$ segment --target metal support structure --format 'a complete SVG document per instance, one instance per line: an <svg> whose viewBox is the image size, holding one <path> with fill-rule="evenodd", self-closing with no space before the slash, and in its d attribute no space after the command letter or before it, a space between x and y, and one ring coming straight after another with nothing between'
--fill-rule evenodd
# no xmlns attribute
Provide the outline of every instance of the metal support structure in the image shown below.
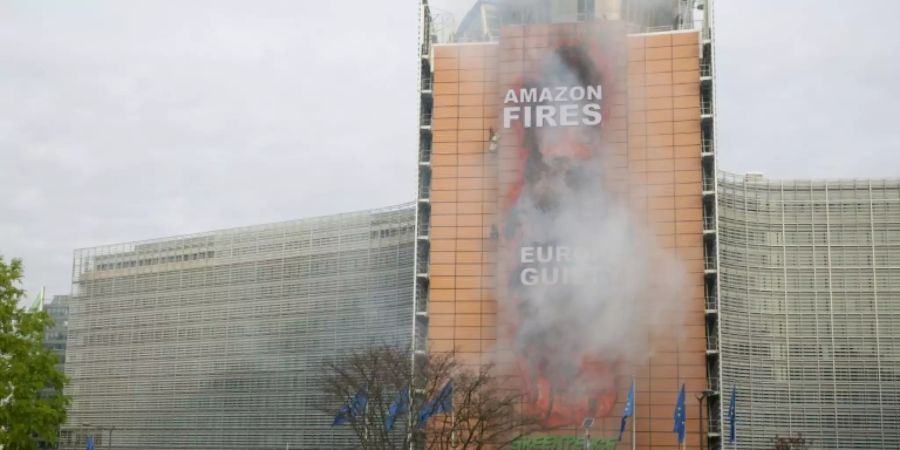
<svg viewBox="0 0 900 450"><path fill-rule="evenodd" d="M416 379L417 359L427 358L427 332L428 334L430 235L431 209L430 201L431 183L432 116L433 100L433 68L431 62L433 27L431 12L428 0L421 0L419 4L419 38L418 47L421 54L419 72L421 79L428 79L430 89L425 89L420 81L419 102L419 158L417 182L418 186L415 216L416 234L414 253L413 303L410 364L409 405L410 413L406 415L408 450L414 450L417 433L413 431L412 409L417 390Z"/></svg>

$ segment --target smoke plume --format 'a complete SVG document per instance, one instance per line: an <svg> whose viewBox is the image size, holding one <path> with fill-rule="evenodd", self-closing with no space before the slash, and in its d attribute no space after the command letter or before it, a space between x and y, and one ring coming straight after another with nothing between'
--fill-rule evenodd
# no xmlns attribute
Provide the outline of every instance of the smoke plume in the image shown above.
<svg viewBox="0 0 900 450"><path fill-rule="evenodd" d="M624 67L626 45L624 29L612 27L593 36L549 38L557 43L513 84L501 87L502 92L535 90L593 86L603 87L603 123L599 126L514 126L501 133L500 172L515 171L514 181L502 185L498 298L505 326L500 345L515 352L517 364L530 390L530 399L552 424L571 423L573 417L606 416L615 401L615 375L647 361L654 351L651 337L667 324L676 330L681 322L679 313L688 295L683 268L671 251L663 248L646 222L645 207L635 208L630 201L644 195L642 184L630 180L622 141L614 142L613 123L625 121L615 108L627 108ZM567 98L580 107L591 100ZM534 111L553 102L535 101ZM535 16L542 11L523 10ZM524 4L516 3L519 14Z"/></svg>

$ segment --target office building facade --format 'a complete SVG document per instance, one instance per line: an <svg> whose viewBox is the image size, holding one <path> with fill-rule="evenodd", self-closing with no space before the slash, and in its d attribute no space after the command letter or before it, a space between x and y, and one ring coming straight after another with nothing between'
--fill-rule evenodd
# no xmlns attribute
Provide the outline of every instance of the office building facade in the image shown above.
<svg viewBox="0 0 900 450"><path fill-rule="evenodd" d="M712 2L534 1L509 8L503 2L479 1L443 43L428 32L427 4L423 4L420 178L417 295L419 352L456 350L476 361L509 363L532 402L552 426L567 424L570 433L587 415L599 419L593 432L615 437L630 380L636 383L636 448L676 448L672 415L678 388L684 382L688 395L686 443L711 448L770 449L776 438L806 437L811 448L897 448L898 444L898 336L900 214L898 180L769 180L759 175L738 176L719 171L716 164ZM651 231L640 238L675 256L686 277L687 301L678 301L683 313L657 324L625 315L621 319L649 334L650 357L630 360L608 348L580 355L587 362L563 379L577 385L585 378L615 381L597 390L578 391L590 404L578 406L534 363L566 366L564 361L543 355L521 329L548 324L554 332L535 335L554 352L566 355L563 327L583 331L583 316L601 328L604 308L583 308L577 290L542 289L535 299L521 285L555 282L558 268L539 262L542 250L547 262L591 244L565 242L572 238L545 224L572 218L547 212L561 207L551 194L554 170L565 174L570 194L572 166L591 166L599 158L604 168L587 172L606 181L584 205L614 214L619 201L627 203L633 227ZM602 121L585 116L581 84L602 86ZM553 298L564 312L556 318L529 323L522 311L534 310L552 318L555 312L540 308L542 298ZM622 256L622 249L601 238L603 222L596 227L600 253ZM607 228L634 250L620 259L624 265L646 248ZM552 106L560 100L578 105L567 118ZM735 393L736 435L732 441L730 412L732 389ZM582 83L590 69L600 73L599 82ZM560 76L559 65L571 65L575 77ZM523 215L521 206L528 203L541 214ZM565 126L567 133L534 131ZM609 274L627 274L619 267L607 266ZM663 272L648 269L650 284ZM618 304L597 294L594 303ZM634 302L643 305L640 293L631 292ZM632 447L627 433L619 446ZM542 87L550 87L552 96L542 97ZM622 342L637 338L625 331ZM626 277L606 281L625 284Z"/></svg>
<svg viewBox="0 0 900 450"><path fill-rule="evenodd" d="M707 350L705 292L709 280L705 259L714 255L703 220L711 215L715 170L711 23L705 2L653 2L539 2L522 9L504 9L502 2L479 1L448 42L437 42L429 27L427 2L422 5L421 85L418 220L416 349L421 353L455 351L472 363L498 362L527 392L526 407L564 434L576 433L585 418L596 418L592 434L614 439L631 380L636 383L636 448L678 448L672 429L673 409L682 383L689 393L686 415L687 442L698 442L701 435L695 392L711 392L703 399L705 411L720 418L717 379L707 375L715 359ZM718 446L721 424L716 421L702 428L703 439ZM610 253L623 257L619 266L603 258ZM620 445L631 448L633 437L627 432ZM653 283L646 283L647 272L661 275ZM615 330L617 338L593 330Z"/></svg>
<svg viewBox="0 0 900 450"><path fill-rule="evenodd" d="M46 330L45 335L45 339L44 344L56 354L59 361L57 367L63 372L65 365L65 357L66 347L70 296L66 295L58 295L53 297L52 301L44 306L45 310L53 321L53 325Z"/></svg>
<svg viewBox="0 0 900 450"><path fill-rule="evenodd" d="M332 418L323 412L322 378L326 364L375 343L409 346L413 311L414 208L404 206L80 250L75 253L66 371L71 380L67 393L74 397L60 448L82 450L89 435L97 448L129 449L140 450L205 449L212 450L353 448L353 434L348 428L330 427Z"/></svg>
<svg viewBox="0 0 900 450"><path fill-rule="evenodd" d="M772 180L755 173L744 176L722 173L718 179L717 199L718 259L711 267L719 274L718 295L711 295L707 313L719 316L717 328L711 320L709 334L720 340L717 351L721 366L713 373L721 373L726 413L721 417L726 423L732 385L736 392L736 443L726 448L749 449L771 449L774 437L804 436L811 448L836 449L877 449L900 448L900 180L867 179L851 180Z"/></svg>

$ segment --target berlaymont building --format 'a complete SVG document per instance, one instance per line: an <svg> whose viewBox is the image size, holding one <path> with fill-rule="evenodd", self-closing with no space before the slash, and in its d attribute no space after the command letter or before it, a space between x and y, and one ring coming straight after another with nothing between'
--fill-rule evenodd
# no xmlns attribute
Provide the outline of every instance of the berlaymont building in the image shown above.
<svg viewBox="0 0 900 450"><path fill-rule="evenodd" d="M81 450L92 435L98 448L145 450L352 449L351 433L330 426L331 417L319 410L317 375L323 365L374 341L410 346L417 356L453 350L468 362L503 361L526 394L524 407L543 415L556 434L579 433L583 418L596 418L592 434L619 448L679 449L671 426L680 385L687 388L687 448L771 450L774 437L804 437L812 449L900 449L900 179L796 180L725 172L717 163L716 118L715 26L712 0L536 0L519 9L514 2L479 0L453 30L438 29L426 0L420 3L420 42L415 59L420 76L419 128L418 189L414 203L390 208L84 249L75 251L66 361L73 403L60 448ZM600 286L589 302L577 301L578 286L557 287L548 276L522 282L525 273L553 273L555 262L540 262L541 254L564 251L614 254L606 279L635 286L611 297L612 285ZM605 346L581 347L580 337L605 325L605 301L628 313L628 326L616 329L635 354L615 353ZM631 380L636 386L634 417L620 443L614 443ZM681 275L677 294L667 291L657 275L675 270ZM628 232L596 220L598 213L629 224ZM537 307L547 320L536 321L515 312ZM626 270L640 257L645 271L636 279ZM587 230L553 228L562 221L588 224ZM648 307L667 312L667 302L678 305L678 313L658 317ZM580 208L566 209L574 197Z"/></svg>
<svg viewBox="0 0 900 450"><path fill-rule="evenodd" d="M352 433L345 428L330 428L332 418L320 412L324 396L321 376L326 365L375 342L408 347L411 338L414 229L414 211L410 205L76 250L69 321L66 372L71 380L66 392L73 397L67 424L62 431L60 448L83 450L89 435L97 448L145 450L201 449L213 450L352 448Z"/></svg>
<svg viewBox="0 0 900 450"><path fill-rule="evenodd" d="M812 448L845 449L879 449L900 448L900 179L772 180L755 173L743 176L719 172L715 194L716 220L708 225L710 242L717 241L717 259L708 261L708 277L716 281L716 290L709 290L707 311L712 375L720 378L725 397L736 386L737 448L755 449L772 448L770 436L804 435Z"/></svg>

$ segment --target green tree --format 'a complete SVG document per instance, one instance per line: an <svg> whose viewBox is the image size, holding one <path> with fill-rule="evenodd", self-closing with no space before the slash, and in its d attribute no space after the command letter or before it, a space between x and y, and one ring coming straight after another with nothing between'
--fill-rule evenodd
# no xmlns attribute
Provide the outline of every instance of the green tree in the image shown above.
<svg viewBox="0 0 900 450"><path fill-rule="evenodd" d="M37 450L38 440L55 444L58 427L64 422L69 399L61 393L67 377L56 368L57 358L44 344L45 329L52 323L49 315L45 311L33 312L20 309L17 305L25 294L21 288L22 260L14 259L8 264L0 256L0 448L7 450Z"/></svg>

